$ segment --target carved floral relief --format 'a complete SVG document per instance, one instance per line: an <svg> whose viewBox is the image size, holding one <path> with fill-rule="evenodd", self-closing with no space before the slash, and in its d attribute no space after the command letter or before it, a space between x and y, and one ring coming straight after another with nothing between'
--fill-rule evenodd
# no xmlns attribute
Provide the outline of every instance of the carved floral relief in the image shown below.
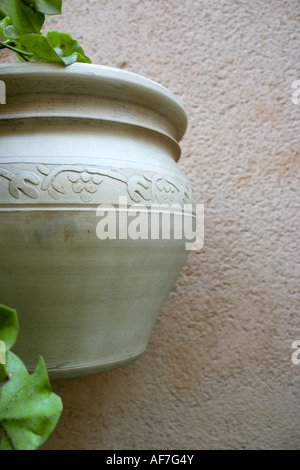
<svg viewBox="0 0 300 470"><path fill-rule="evenodd" d="M144 172L141 174L134 174L129 177L116 170L86 165L60 165L54 166L38 164L35 172L31 171L21 171L16 174L4 168L0 168L0 177L8 181L8 191L11 197L15 199L19 199L23 193L27 198L38 200L42 193L46 192L49 196L49 200L56 201L60 200L64 195L69 195L71 191L76 197L84 203L89 203L93 202L93 196L101 190L101 185L106 178L120 182L126 185L127 194L134 203L157 203L161 204L165 203L169 204L178 203L182 204L195 203L195 198L190 185L184 182L160 175L156 173ZM63 174L67 176L67 183L63 183L59 180L59 176Z"/></svg>

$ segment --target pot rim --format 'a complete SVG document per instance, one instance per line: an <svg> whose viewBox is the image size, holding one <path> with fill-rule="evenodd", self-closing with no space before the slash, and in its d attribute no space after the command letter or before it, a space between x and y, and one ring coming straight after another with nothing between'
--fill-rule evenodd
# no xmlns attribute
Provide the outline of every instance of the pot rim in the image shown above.
<svg viewBox="0 0 300 470"><path fill-rule="evenodd" d="M177 132L177 140L180 141L185 133L188 121L186 112L182 103L178 97L166 88L153 80L129 71L112 67L94 64L76 63L66 67L59 64L40 62L33 63L10 63L0 64L0 79L4 81L12 79L17 80L18 93L27 93L40 92L44 81L45 87L42 91L51 93L58 90L59 84L63 83L68 93L77 92L102 96L109 96L113 98L120 98L153 108L172 122ZM34 84L32 89L28 91L28 81L40 81L39 88ZM7 94L11 93L7 82ZM52 91L49 83L53 84Z"/></svg>

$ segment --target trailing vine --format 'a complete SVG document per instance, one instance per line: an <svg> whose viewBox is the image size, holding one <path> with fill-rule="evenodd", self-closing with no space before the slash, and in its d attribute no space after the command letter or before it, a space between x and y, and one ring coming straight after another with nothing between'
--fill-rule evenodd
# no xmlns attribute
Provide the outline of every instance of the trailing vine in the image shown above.
<svg viewBox="0 0 300 470"><path fill-rule="evenodd" d="M62 411L62 400L52 392L48 376L43 358L40 356L36 370L30 375L21 359L10 350L16 342L18 331L18 318L15 310L0 305L0 450L36 450L46 441L56 426Z"/></svg>
<svg viewBox="0 0 300 470"><path fill-rule="evenodd" d="M44 36L41 31L45 20L45 15L57 15L61 14L62 8L62 0L0 0L0 38L0 49L8 49L15 53L20 61L25 62L34 62L41 61L58 63L67 66L76 62L91 63L91 60L85 54L79 42L66 33L54 30L48 31Z"/></svg>

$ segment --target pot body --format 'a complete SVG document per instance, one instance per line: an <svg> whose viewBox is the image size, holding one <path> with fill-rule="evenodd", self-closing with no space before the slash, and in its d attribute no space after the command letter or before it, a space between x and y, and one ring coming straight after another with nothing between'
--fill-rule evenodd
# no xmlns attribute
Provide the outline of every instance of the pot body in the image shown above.
<svg viewBox="0 0 300 470"><path fill-rule="evenodd" d="M14 350L31 370L35 367L40 354L44 357L50 377L55 378L80 376L112 369L127 364L144 352L155 320L187 257L185 237L164 239L158 227L159 236L152 240L150 231L158 224L150 218L155 206L163 204L167 207L194 203L190 183L175 164L180 155L179 142L186 129L186 115L180 103L170 92L150 80L122 70L76 63L66 69L50 64L13 64L0 66L0 79L6 83L6 105L0 106L0 303L18 310L20 333ZM135 213L150 223L139 237L137 219L128 214L128 206L141 210ZM130 238L127 228L134 219Z"/></svg>

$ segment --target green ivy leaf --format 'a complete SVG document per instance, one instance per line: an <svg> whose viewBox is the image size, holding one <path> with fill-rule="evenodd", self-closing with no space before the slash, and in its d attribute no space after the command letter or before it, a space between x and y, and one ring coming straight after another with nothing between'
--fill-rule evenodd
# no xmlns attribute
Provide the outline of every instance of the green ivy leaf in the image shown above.
<svg viewBox="0 0 300 470"><path fill-rule="evenodd" d="M1 22L0 20L0 35L5 39L15 39L19 37L20 36L12 24L11 20L9 17L5 17Z"/></svg>
<svg viewBox="0 0 300 470"><path fill-rule="evenodd" d="M11 352L7 353L7 368L10 375L10 379L0 390L0 414L1 418L0 425L5 432L0 445L0 450L6 449L23 450L34 450L41 446L48 438L55 427L60 417L62 410L62 403L60 398L52 392L44 362L41 356L38 365L34 373L30 375L21 360Z"/></svg>
<svg viewBox="0 0 300 470"><path fill-rule="evenodd" d="M7 369L6 362L6 358L7 352L14 344L16 340L18 331L18 321L16 311L6 307L0 304L0 347L1 351L0 358L0 385L2 386L9 378L9 373Z"/></svg>
<svg viewBox="0 0 300 470"><path fill-rule="evenodd" d="M44 14L34 10L32 7L26 4L21 0L0 0L0 10L7 16L9 16L13 25L19 34L23 34L40 32L42 25L44 24L45 16Z"/></svg>
<svg viewBox="0 0 300 470"><path fill-rule="evenodd" d="M28 0L28 3L34 5L35 10L48 15L56 15L61 13L62 7L62 0Z"/></svg>
<svg viewBox="0 0 300 470"><path fill-rule="evenodd" d="M14 449L11 442L8 437L4 434L2 440L0 444L0 450L14 450Z"/></svg>
<svg viewBox="0 0 300 470"><path fill-rule="evenodd" d="M6 380L6 382L0 384L0 431L2 438L0 445L0 450L35 450L46 441L58 422L62 411L62 403L60 398L52 392L47 372L43 358L39 358L38 365L34 373L30 375L22 361L8 349L15 343L18 331L18 321L16 311L0 305L0 338L6 348L6 364L0 364L0 382Z"/></svg>
<svg viewBox="0 0 300 470"><path fill-rule="evenodd" d="M3 386L4 383L9 380L9 374L8 372L5 364L0 364L0 386Z"/></svg>
<svg viewBox="0 0 300 470"><path fill-rule="evenodd" d="M26 52L30 52L34 55L28 59L31 61L38 61L55 62L64 65L64 61L61 59L45 36L38 34L29 34L27 35L19 36L14 42L17 48Z"/></svg>
<svg viewBox="0 0 300 470"><path fill-rule="evenodd" d="M0 305L0 386L7 381L9 377L9 373L6 366L6 354L7 350L13 346L16 340L18 331L18 322L17 315L15 311L4 306Z"/></svg>
<svg viewBox="0 0 300 470"><path fill-rule="evenodd" d="M6 349L10 349L14 344L16 340L18 332L18 321L16 311L7 307L0 305L0 339L5 343Z"/></svg>
<svg viewBox="0 0 300 470"><path fill-rule="evenodd" d="M75 62L80 62L91 63L91 61L85 54L78 40L73 39L70 35L66 33L54 30L47 32L47 38L50 43L58 55L64 61L65 65L69 65Z"/></svg>
<svg viewBox="0 0 300 470"><path fill-rule="evenodd" d="M61 33L57 31L49 31L45 37L39 32L45 19L44 14L61 14L62 0L0 0L0 15L0 35L6 42L0 42L0 49L7 48L15 52L20 61L33 62L41 61L46 62L52 62L67 66L76 62L91 63L90 58L86 56L79 42L66 33ZM6 15L3 20L3 15Z"/></svg>
<svg viewBox="0 0 300 470"><path fill-rule="evenodd" d="M17 48L25 52L29 52L33 54L33 56L28 58L29 61L42 61L58 63L65 65L70 65L76 62L80 62L91 63L91 61L85 54L79 42L66 33L61 33L57 31L49 31L46 37L40 34L28 34L14 39L14 42ZM6 28L4 32L8 29Z"/></svg>

